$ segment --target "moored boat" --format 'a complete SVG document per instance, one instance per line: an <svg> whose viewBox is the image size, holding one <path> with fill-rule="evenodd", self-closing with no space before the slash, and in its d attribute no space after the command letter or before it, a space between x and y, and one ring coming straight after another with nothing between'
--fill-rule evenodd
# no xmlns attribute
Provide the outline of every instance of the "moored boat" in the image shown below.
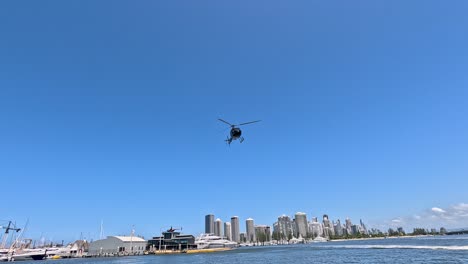
<svg viewBox="0 0 468 264"><path fill-rule="evenodd" d="M216 236L212 234L201 234L195 241L196 246L197 244L197 249L213 249L220 248L231 249L236 248L239 246L237 242L230 241L222 237Z"/></svg>

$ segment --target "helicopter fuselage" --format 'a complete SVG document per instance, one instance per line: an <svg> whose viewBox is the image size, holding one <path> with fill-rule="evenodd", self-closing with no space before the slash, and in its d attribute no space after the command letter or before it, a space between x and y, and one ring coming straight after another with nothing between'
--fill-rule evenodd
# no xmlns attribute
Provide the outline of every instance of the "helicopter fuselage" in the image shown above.
<svg viewBox="0 0 468 264"><path fill-rule="evenodd" d="M241 137L242 132L241 129L235 127L231 129L230 134L231 138L234 140L239 139L237 138Z"/></svg>

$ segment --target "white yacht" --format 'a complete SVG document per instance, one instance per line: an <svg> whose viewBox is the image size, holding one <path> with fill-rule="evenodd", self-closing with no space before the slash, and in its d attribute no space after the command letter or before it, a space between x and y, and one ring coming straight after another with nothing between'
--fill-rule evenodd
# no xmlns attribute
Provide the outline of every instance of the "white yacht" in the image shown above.
<svg viewBox="0 0 468 264"><path fill-rule="evenodd" d="M41 249L25 249L23 250L19 250L17 251L15 250L8 253L0 256L0 261L13 261L34 260L41 260L45 259L47 250Z"/></svg>
<svg viewBox="0 0 468 264"><path fill-rule="evenodd" d="M204 249L225 248L235 248L239 247L237 242L230 241L222 237L216 236L213 234L201 234L200 236L196 238L195 243L196 244L198 249Z"/></svg>

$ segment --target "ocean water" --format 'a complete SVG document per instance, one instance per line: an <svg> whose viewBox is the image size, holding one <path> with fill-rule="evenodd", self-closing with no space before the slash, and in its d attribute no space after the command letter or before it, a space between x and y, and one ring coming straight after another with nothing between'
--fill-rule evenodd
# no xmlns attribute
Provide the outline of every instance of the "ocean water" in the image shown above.
<svg viewBox="0 0 468 264"><path fill-rule="evenodd" d="M468 263L468 236L441 236L439 237L395 238L368 240L331 242L294 245L255 247L248 247L226 252L203 254L157 255L113 258L98 258L59 260L51 260L46 262L53 262L57 264L84 264L88 263L99 264L148 264L153 263L157 264L188 263L198 264L207 263L213 264L218 263L228 264L251 263L413 263Z"/></svg>

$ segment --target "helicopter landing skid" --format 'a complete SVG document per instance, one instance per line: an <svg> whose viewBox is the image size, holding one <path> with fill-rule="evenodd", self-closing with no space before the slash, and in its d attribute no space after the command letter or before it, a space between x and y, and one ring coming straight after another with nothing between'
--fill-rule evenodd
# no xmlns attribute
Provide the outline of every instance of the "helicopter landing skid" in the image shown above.
<svg viewBox="0 0 468 264"><path fill-rule="evenodd" d="M239 140L240 142L241 144L244 140L243 136L242 138L241 136Z"/></svg>

